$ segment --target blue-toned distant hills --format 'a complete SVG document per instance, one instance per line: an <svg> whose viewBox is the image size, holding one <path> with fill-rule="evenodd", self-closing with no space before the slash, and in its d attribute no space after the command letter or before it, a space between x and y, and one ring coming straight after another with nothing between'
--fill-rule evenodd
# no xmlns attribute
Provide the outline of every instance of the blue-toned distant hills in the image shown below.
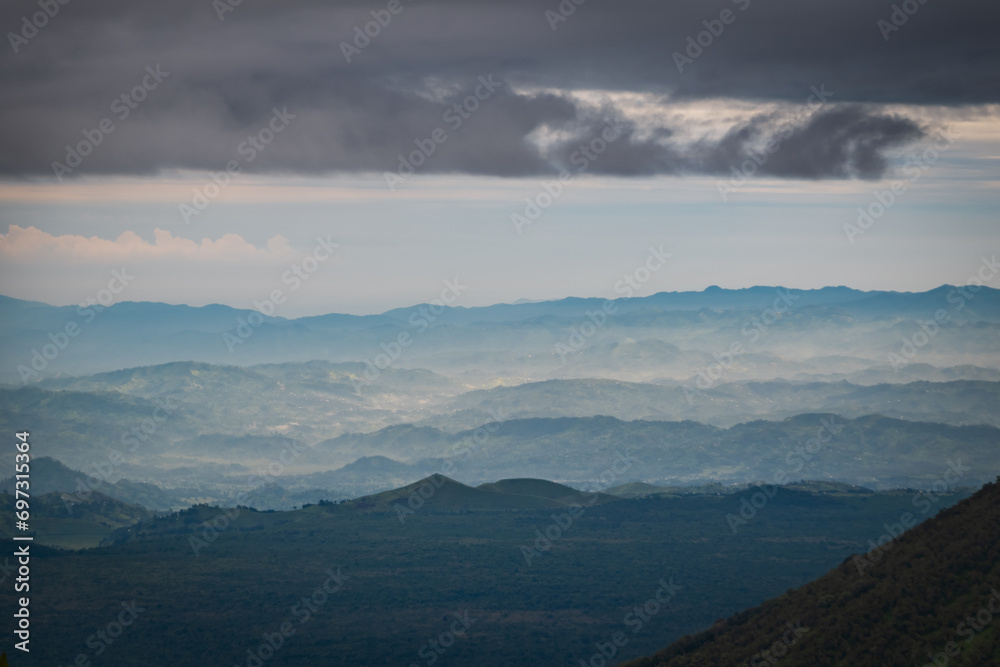
<svg viewBox="0 0 1000 667"><path fill-rule="evenodd" d="M739 366L727 371L727 379L760 379L839 375L846 377L880 368L893 373L871 381L891 381L899 374L888 355L921 331L920 326L944 315L938 331L910 362L940 367L963 365L997 369L996 341L1000 339L1000 290L942 287L923 293L864 292L840 286L804 291L765 287L732 290L712 287L700 292L675 292L628 299L569 298L553 301L469 308L420 305L368 316L334 314L294 319L268 317L221 305L198 307L129 301L108 307L52 306L0 296L0 382L19 384L65 375L83 374L178 361L195 361L241 365L314 360L367 361L385 366L536 379L595 376L629 380L687 380L728 352L735 342L743 345ZM951 379L993 379L971 370ZM402 334L404 345L392 356Z"/></svg>

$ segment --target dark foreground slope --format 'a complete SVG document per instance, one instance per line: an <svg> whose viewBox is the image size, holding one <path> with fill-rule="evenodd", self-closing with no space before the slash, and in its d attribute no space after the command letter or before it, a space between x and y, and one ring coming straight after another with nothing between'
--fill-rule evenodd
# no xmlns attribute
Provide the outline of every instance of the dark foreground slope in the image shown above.
<svg viewBox="0 0 1000 667"><path fill-rule="evenodd" d="M566 488L539 480L507 480L479 489L433 478L389 494L281 513L202 506L141 522L117 533L115 544L73 552L31 549L31 654L18 655L18 667L83 665L267 667L452 666L564 665L574 667L598 654L619 632L629 639L608 664L645 655L728 616L819 577L882 533L882 524L914 508L925 496L912 493L813 494L781 488L735 533L728 519L756 490L730 495L698 495L603 502L601 494L579 497L576 511L566 503ZM14 586L0 586L0 608L11 610L4 628L12 638ZM959 495L936 498L933 510L954 503Z"/></svg>
<svg viewBox="0 0 1000 667"><path fill-rule="evenodd" d="M782 667L805 665L935 665L939 667L976 667L1000 664L1000 482L985 486L978 493L919 526L881 550L845 560L839 567L812 583L716 624L709 631L683 638L652 657L629 663L629 667L672 667L710 665L769 665L780 659Z"/></svg>

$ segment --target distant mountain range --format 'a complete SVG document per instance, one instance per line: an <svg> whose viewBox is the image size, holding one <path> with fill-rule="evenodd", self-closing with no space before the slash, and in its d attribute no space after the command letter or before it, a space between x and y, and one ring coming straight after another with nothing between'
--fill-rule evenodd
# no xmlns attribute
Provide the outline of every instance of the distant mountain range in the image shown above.
<svg viewBox="0 0 1000 667"><path fill-rule="evenodd" d="M69 374L78 375L181 360L242 365L314 360L368 362L375 378L388 367L427 369L476 377L504 375L537 379L598 376L637 380L690 380L738 343L745 348L725 374L730 379L794 378L893 370L888 355L920 332L920 324L943 318L928 343L914 348L913 362L944 366L971 365L996 370L996 341L1000 332L1000 291L986 287L974 293L947 285L924 293L866 292L840 287L807 290L761 287L738 290L710 288L700 292L661 293L646 297L614 300L571 298L552 301L471 308L419 305L370 316L334 314L288 320L218 305L202 307L126 302L108 308L47 305L0 296L0 334L6 342L0 354L0 380L17 385Z"/></svg>
<svg viewBox="0 0 1000 667"><path fill-rule="evenodd" d="M978 484L995 476L1000 467L1000 429L989 426L952 426L869 416L849 420L830 414L804 414L780 421L754 421L723 429L694 422L622 421L611 417L518 419L495 424L495 430L475 429L452 434L426 427L394 426L369 434L350 434L318 443L302 456L302 462L317 468L332 460L378 455L408 462L414 472L451 465L460 479L472 482L533 474L568 483L594 481L620 455L636 462L621 479L695 485L713 480L732 483L756 480L783 483L805 478L847 481L879 488L928 485L945 474L949 461L962 460L964 483ZM336 484L340 471L306 476L306 485Z"/></svg>
<svg viewBox="0 0 1000 667"><path fill-rule="evenodd" d="M829 412L848 417L876 414L906 419L954 424L989 424L1000 426L1000 415L994 409L1000 402L1000 383L981 381L921 381L903 384L858 385L844 381L822 382L755 381L723 384L695 393L682 386L624 382L605 379L565 379L521 384L463 393L440 409L441 415L427 417L421 422L452 429L458 426L474 427L487 422L499 415L509 418L607 415L625 419L690 420L728 426L762 417L771 419L788 417L807 412Z"/></svg>
<svg viewBox="0 0 1000 667"><path fill-rule="evenodd" d="M89 503L94 498L112 499L124 504L141 506L152 511L168 510L184 504L178 502L176 494L166 492L153 484L137 482L121 479L114 482L107 482L70 468L59 461L46 456L40 456L31 461L31 489L33 497L48 494L63 494L65 498L64 508L72 514L72 506ZM13 496L15 492L15 476L0 480L0 492Z"/></svg>
<svg viewBox="0 0 1000 667"><path fill-rule="evenodd" d="M871 414L956 425L1000 425L995 406L1000 398L1000 382L966 380L862 385L845 382L793 382L780 380L720 383L710 389L694 391L688 386L587 379L552 380L481 389L425 370L389 369L359 395L351 387L364 370L363 364L319 362L248 367L217 366L193 362L179 362L81 377L47 380L27 388L0 389L0 422L18 430L31 419L56 458L81 467L99 452L124 447L145 458L170 452L177 460L215 458L227 448L247 459L268 457L276 444L290 439L312 444L348 432L370 432L391 425L411 423L454 433L498 421L535 417L569 417L612 416L623 420L692 421L725 427L756 419L781 419L803 413L832 413L851 418ZM339 467L355 459L332 461Z"/></svg>
<svg viewBox="0 0 1000 667"><path fill-rule="evenodd" d="M980 484L1000 472L1000 429L1000 290L944 287L921 293L863 292L842 287L797 291L774 287L660 294L612 301L579 298L454 309L427 304L366 316L332 314L291 320L258 316L220 305L198 308L152 303L121 303L105 309L60 307L0 297L0 427L12 432L30 428L37 457L49 457L102 482L101 494L162 510L196 502L238 503L246 494L262 507L285 509L313 501L374 495L440 473L469 486L507 478L542 477L567 484L593 483L618 455L637 461L616 484L702 485L815 479L881 488L934 485L951 461L968 469L962 484Z"/></svg>
<svg viewBox="0 0 1000 667"><path fill-rule="evenodd" d="M772 481L775 475L856 483L878 488L927 485L940 477L949 460L961 459L970 472L966 484L982 483L1000 472L996 405L1000 399L1000 383L979 381L917 382L864 386L843 382L770 381L720 384L689 399L684 387L597 379L552 380L480 390L426 370L389 369L359 396L350 389L363 364L320 362L242 367L176 362L76 378L46 380L37 386L0 389L0 426L14 432L30 423L37 457L49 456L112 485L124 479L153 484L169 494L158 498L152 488L100 489L111 496L160 510L197 501L230 502L249 486L262 507L285 508L325 498L353 497L398 487L439 471L466 483L539 475L562 482L580 483L595 479L620 452L641 460L623 480L686 485Z"/></svg>
<svg viewBox="0 0 1000 667"><path fill-rule="evenodd" d="M178 508L204 499L223 504L252 503L261 508L286 509L318 500L358 497L405 485L439 472L469 484L536 475L577 486L608 488L633 482L695 486L713 482L731 485L755 482L783 485L805 479L846 482L882 489L903 487L938 488L974 487L995 476L1000 467L1000 429L990 426L958 426L899 420L875 415L848 419L833 414L804 414L778 421L752 421L724 429L695 422L625 421L603 416L515 419L455 433L428 427L400 425L365 434L345 434L310 446L288 438L210 435L147 446L140 456L121 460L122 450L74 449L72 437L61 446L42 429L38 440L49 454L85 461L78 472L46 457L35 459L34 484L42 492L96 492L153 509ZM67 422L53 422L55 434L70 426L77 413L69 413ZM296 465L264 474L285 456ZM13 488L13 479L7 479L4 488ZM237 501L245 489L251 495ZM617 471L607 481L607 470Z"/></svg>

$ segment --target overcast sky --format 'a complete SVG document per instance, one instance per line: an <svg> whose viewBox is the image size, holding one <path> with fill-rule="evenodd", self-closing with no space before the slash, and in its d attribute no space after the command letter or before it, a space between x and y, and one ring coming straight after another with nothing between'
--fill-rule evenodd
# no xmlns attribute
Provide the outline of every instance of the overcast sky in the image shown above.
<svg viewBox="0 0 1000 667"><path fill-rule="evenodd" d="M69 2L47 17L36 2L18 1L0 7L0 197L0 294L60 304L78 303L107 285L113 268L135 276L119 299L247 307L279 288L287 298L277 314L368 313L435 299L448 279L465 285L457 306L576 295L614 297L616 282L645 264L651 246L672 256L636 293L771 284L805 288L832 285L912 291L965 282L999 247L1000 5L974 0L844 1L740 0L712 2L420 0L327 3L206 0Z"/></svg>

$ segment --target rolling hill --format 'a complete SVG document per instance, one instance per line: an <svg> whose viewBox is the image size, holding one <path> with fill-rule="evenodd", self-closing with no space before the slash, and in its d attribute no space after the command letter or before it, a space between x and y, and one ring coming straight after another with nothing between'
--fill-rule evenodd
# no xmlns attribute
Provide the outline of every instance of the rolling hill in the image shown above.
<svg viewBox="0 0 1000 667"><path fill-rule="evenodd" d="M558 498L550 494L552 490L547 483L540 480L527 480L522 484L513 485L520 493L503 484L472 487L462 484L442 475L436 474L401 488L358 499L352 503L355 508L400 512L404 515L416 511L502 510L560 508L569 504L571 497L577 502L582 502L582 494L574 489L559 485ZM542 493L529 493L536 490Z"/></svg>
<svg viewBox="0 0 1000 667"><path fill-rule="evenodd" d="M57 548L76 549L95 547L110 537L119 529L129 527L143 520L148 520L156 516L153 512L141 506L122 502L98 492L91 492L85 499L74 494L50 492L32 496L30 505L31 509L30 532L24 534L33 536L33 543ZM5 491L0 497L0 510L9 516L14 516L15 496Z"/></svg>
<svg viewBox="0 0 1000 667"><path fill-rule="evenodd" d="M594 480L619 457L627 455L639 463L616 482L638 481L689 485L713 481L728 482L775 481L775 477L841 481L883 488L932 484L948 470L949 460L961 460L965 485L991 480L1000 470L1000 454L995 447L1000 430L991 426L955 426L906 421L874 415L845 420L833 415L798 415L781 421L753 421L724 429L694 422L623 421L610 417L517 419L457 433L410 425L396 426L372 433L346 435L319 443L301 457L303 461L318 466L347 457L381 456L425 466L429 458L453 464L456 478L468 483L480 483L490 479L537 475L565 483ZM328 483L336 483L337 472L323 474Z"/></svg>
<svg viewBox="0 0 1000 667"><path fill-rule="evenodd" d="M138 505L153 510L170 510L186 506L185 502L175 493L170 493L153 484L120 479L110 483L106 477L86 474L68 467L61 462L50 457L42 456L31 461L31 488L33 497L48 494L63 494L69 502L88 502L91 495L107 497L129 505ZM15 477L11 476L0 481L0 491L6 494L15 494Z"/></svg>
<svg viewBox="0 0 1000 667"><path fill-rule="evenodd" d="M706 665L770 664L779 659L782 666L876 665L895 666L927 664L956 667L981 667L1000 663L1000 482L985 485L976 494L889 542L880 537L872 550L847 559L835 569L815 581L713 625L710 630L681 639L653 656L626 664L630 667L692 667ZM902 516L882 533L902 532Z"/></svg>
<svg viewBox="0 0 1000 667"><path fill-rule="evenodd" d="M883 383L865 386L842 381L828 382L796 382L782 381L725 383L702 391L695 384L661 385L591 378L542 381L466 392L439 409L440 415L426 418L422 422L454 431L456 426L475 427L490 420L492 415L501 414L510 419L537 417L585 417L605 415L627 420L639 419L669 421L691 420L721 426L729 426L759 418L779 419L805 413L832 413L851 418L877 413L894 418L962 425L988 424L1000 427L1000 417L994 408L1000 401L1000 382L962 380L938 382Z"/></svg>
<svg viewBox="0 0 1000 667"><path fill-rule="evenodd" d="M537 494L505 493L443 481L423 506L401 516L390 504L406 502L423 483L390 493L359 508L355 502L323 503L295 511L267 512L200 505L122 528L101 547L77 552L41 552L32 561L32 578L45 583L32 594L32 628L45 637L24 661L25 665L65 664L95 631L120 611L123 599L144 610L135 624L114 643L113 663L151 667L181 664L246 664L247 648L255 648L287 619L297 632L269 664L341 666L424 663L417 651L448 628L456 613L476 620L466 640L455 643L446 657L451 664L497 667L512 664L578 664L623 629L631 638L620 657L637 658L791 588L805 585L877 539L885 522L913 509L914 492L833 494L777 489L759 515L734 534L726 520L727 513L740 512L740 499L765 490L751 489L736 495L691 495L605 502L574 513L551 497L566 493L563 487L532 479L496 482L500 488ZM662 581L681 587L668 605L636 628L636 608L655 595ZM344 584L328 597L317 596L304 624L304 603L334 575ZM948 493L936 506L947 506L964 496Z"/></svg>

